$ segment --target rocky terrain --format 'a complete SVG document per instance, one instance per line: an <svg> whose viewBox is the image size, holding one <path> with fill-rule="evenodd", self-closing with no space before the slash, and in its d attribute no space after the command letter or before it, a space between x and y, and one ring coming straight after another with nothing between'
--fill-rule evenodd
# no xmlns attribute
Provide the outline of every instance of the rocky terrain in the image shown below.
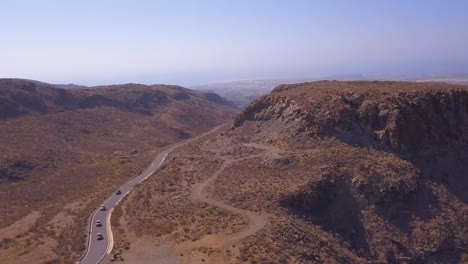
<svg viewBox="0 0 468 264"><path fill-rule="evenodd" d="M244 80L221 82L204 85L194 86L193 89L204 91L212 91L230 100L237 108L242 109L248 106L253 101L261 96L269 93L277 86L281 84L296 83L314 80L317 78L280 78L276 79L266 79L248 80Z"/></svg>
<svg viewBox="0 0 468 264"><path fill-rule="evenodd" d="M85 248L87 219L98 205L121 184L136 176L145 168L161 149L175 142L197 135L233 118L235 112L224 99L214 94L197 92L177 86L156 85L150 86L131 84L87 88L63 89L39 82L13 79L0 79L0 263L72 263L78 260Z"/></svg>
<svg viewBox="0 0 468 264"><path fill-rule="evenodd" d="M112 222L117 225L115 254L120 255L126 263L152 263L157 260L173 263L462 263L468 261L468 180L467 176L468 152L468 87L448 84L392 82L345 82L324 81L280 86L271 93L256 100L237 116L231 127L172 153L160 170L124 200Z"/></svg>
<svg viewBox="0 0 468 264"><path fill-rule="evenodd" d="M468 85L468 75L461 74L457 75L397 75L377 74L373 75L353 74L338 74L311 78L288 78L266 79L260 79L244 80L221 82L203 85L194 86L193 89L204 91L212 91L233 102L234 105L240 109L243 109L248 106L256 99L271 92L276 87L283 84L288 85L298 83L309 82L321 80L334 81L387 81L410 82L439 83L443 83L463 85Z"/></svg>

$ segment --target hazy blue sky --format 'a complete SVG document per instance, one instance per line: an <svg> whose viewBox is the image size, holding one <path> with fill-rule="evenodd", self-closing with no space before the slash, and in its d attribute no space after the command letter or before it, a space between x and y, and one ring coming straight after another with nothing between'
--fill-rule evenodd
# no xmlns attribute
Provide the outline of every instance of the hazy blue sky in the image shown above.
<svg viewBox="0 0 468 264"><path fill-rule="evenodd" d="M356 1L271 0L195 1L106 0L51 1L0 0L0 77L15 77L35 79L49 82L91 84L118 83L125 82L194 84L225 80L273 77L302 77L357 73L370 74L468 73L468 0Z"/></svg>

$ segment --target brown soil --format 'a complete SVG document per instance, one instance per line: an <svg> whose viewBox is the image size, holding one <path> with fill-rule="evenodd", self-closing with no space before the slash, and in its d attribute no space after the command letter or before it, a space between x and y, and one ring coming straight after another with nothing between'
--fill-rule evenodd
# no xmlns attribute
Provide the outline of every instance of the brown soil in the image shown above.
<svg viewBox="0 0 468 264"><path fill-rule="evenodd" d="M136 176L145 168L161 149L173 143L201 133L231 118L234 111L219 103L225 103L218 98L176 86L163 86L125 85L83 89L64 90L33 82L18 80L0 79L0 144L2 148L0 155L0 251L0 263L29 263L35 256L34 263L74 263L85 250L87 220L93 210L121 184ZM38 217L26 221L32 212L38 212ZM12 228L21 232L11 233Z"/></svg>
<svg viewBox="0 0 468 264"><path fill-rule="evenodd" d="M454 85L387 82L318 82L278 87L272 94L259 99L237 117L233 127L211 137L178 150L170 156L161 170L146 184L138 187L142 198L130 197L122 203L121 230L120 238L130 247L121 255L131 260L139 250L133 248L143 239L136 234L145 234L146 250L150 251L157 248L176 263L450 263L467 262L468 237L467 173L468 151L468 87ZM144 208L144 213L137 213L131 208ZM243 224L237 229L233 228L239 219ZM266 226L259 216L266 217ZM159 256L151 256L154 262Z"/></svg>

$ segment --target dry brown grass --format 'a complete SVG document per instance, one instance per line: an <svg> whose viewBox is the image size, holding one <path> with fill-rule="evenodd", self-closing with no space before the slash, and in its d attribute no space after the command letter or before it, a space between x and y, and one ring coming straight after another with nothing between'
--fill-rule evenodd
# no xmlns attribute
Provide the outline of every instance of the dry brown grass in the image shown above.
<svg viewBox="0 0 468 264"><path fill-rule="evenodd" d="M397 122L398 130L416 124L431 127L429 115L438 120L442 116L457 116L461 120L458 127L463 128L468 124L465 87L434 84L364 83L360 82L346 83L322 82L277 89L270 97L283 96L281 100L260 100L238 118L234 127L203 142L178 150L156 177L141 189L151 188L151 193L159 193L162 200L129 199L125 203L126 209L145 205L146 210L167 212L163 214L143 217L128 213L123 217L131 229L134 222L144 219L154 221L138 232L145 233L155 227L159 230L165 230L158 222L167 219L177 222L177 229L190 229L191 222L180 221L186 217L176 208L192 208L190 196L183 194L193 180L201 181L216 170L220 159L238 160L226 167L206 190L206 195L235 207L268 214L268 225L257 233L234 245L235 250L192 255L204 258L204 262L217 264L221 258L226 263L455 263L466 259L468 210L466 192L466 164L468 157L465 139L467 130L463 130L445 144L428 140L426 145L418 143L417 150L391 144L369 136L367 128L355 123L345 115L338 117L354 126L346 128L336 125L334 133L315 133L314 129L320 129L320 117L332 124L341 124L332 116L343 114L339 101L344 95L374 102L384 108L405 106L406 117L416 117L413 123ZM435 105L446 106L445 110L426 115L419 111ZM222 219L215 217L208 220L205 229L212 225L223 227ZM149 237L164 244L166 237L160 233L151 233ZM446 131L441 129L424 136L443 135ZM194 221L199 229L203 229L203 222ZM449 101L455 98L460 99L455 105ZM269 146L262 149L254 148L260 145ZM276 147L281 151L270 151ZM321 115L310 114L315 111Z"/></svg>
<svg viewBox="0 0 468 264"><path fill-rule="evenodd" d="M12 115L0 122L0 144L2 148L0 155L0 239L0 263L10 263L10 258L18 257L18 261L26 263L36 256L35 263L70 263L77 260L85 249L87 220L92 211L121 184L136 176L145 168L161 149L170 144L199 133L223 122L233 114L232 110L208 101L202 96L182 88L169 86L151 87L134 85L71 91L63 91L26 82L0 80L0 98L18 98L19 116ZM32 227L24 226L19 234L12 235L2 231L34 211L41 212ZM25 96L13 97L23 93L29 94L35 103L42 101L48 111L37 112L34 104L19 100ZM144 101L152 95L164 99L164 103ZM175 95L182 93L187 94L188 98L181 99ZM61 93L68 93L67 97Z"/></svg>
<svg viewBox="0 0 468 264"><path fill-rule="evenodd" d="M219 168L221 160L209 158L213 153L204 152L197 148L186 147L183 152L176 151L167 158L168 162L154 175L142 184L136 187L134 191L122 203L123 217L120 218L120 224L124 223L126 227L126 232L132 233L137 237L147 235L160 239L167 238L179 243L189 240L196 241L203 235L215 233L228 229L233 232L244 225L243 219L224 210L199 202L190 202L191 190L190 188L192 184L203 181ZM185 156L185 152L191 153L190 157ZM200 164L207 165L200 169ZM117 238L123 234L116 234Z"/></svg>

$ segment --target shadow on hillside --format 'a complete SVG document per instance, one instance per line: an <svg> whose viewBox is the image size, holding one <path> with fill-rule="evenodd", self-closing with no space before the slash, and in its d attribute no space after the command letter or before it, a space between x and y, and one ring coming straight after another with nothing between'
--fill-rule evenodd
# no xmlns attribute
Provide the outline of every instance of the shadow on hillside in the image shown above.
<svg viewBox="0 0 468 264"><path fill-rule="evenodd" d="M466 204L468 203L468 192L466 191L468 188L468 149L467 151L468 146L456 146L458 147L444 152L440 151L435 154L409 159L421 172L422 176L442 185L448 189L448 191L461 201Z"/></svg>
<svg viewBox="0 0 468 264"><path fill-rule="evenodd" d="M333 135L336 139L350 146L364 148L370 148L395 155L402 159L412 163L417 168L421 171L422 177L441 184L447 188L451 194L455 196L464 203L468 203L468 192L465 191L468 189L468 166L468 145L463 143L457 144L453 143L445 145L440 145L432 147L430 145L423 149L414 149L407 151L393 150L383 143L380 143L367 136L350 133L344 133Z"/></svg>
<svg viewBox="0 0 468 264"><path fill-rule="evenodd" d="M95 108L100 107L110 107L117 108L121 110L140 114L148 116L152 116L153 114L152 110L158 107L168 106L169 100L166 94L160 91L150 91L137 94L133 97L124 99L120 98L119 94L110 92L107 95L99 94L84 93L79 96L67 90L54 88L55 96L53 101L56 105L60 106L67 110ZM125 95L122 91L120 95Z"/></svg>
<svg viewBox="0 0 468 264"><path fill-rule="evenodd" d="M304 195L299 193L287 197L280 201L280 205L286 208L292 213L299 216L307 221L319 226L328 232L333 234L337 234L355 250L358 255L365 257L369 256L369 246L365 235L366 233L362 221L362 215L358 204L348 187L344 184L340 184L338 188L332 188L330 196L333 199L329 201L321 201L325 203L313 209L304 209Z"/></svg>
<svg viewBox="0 0 468 264"><path fill-rule="evenodd" d="M425 183L421 183L420 187L413 193L409 195L409 197L402 201L392 201L388 203L383 203L376 205L376 212L386 219L396 227L408 235L411 235L411 229L409 225L411 221L415 218L422 220L427 220L435 218L440 211L440 204L437 197L432 192L426 185Z"/></svg>

